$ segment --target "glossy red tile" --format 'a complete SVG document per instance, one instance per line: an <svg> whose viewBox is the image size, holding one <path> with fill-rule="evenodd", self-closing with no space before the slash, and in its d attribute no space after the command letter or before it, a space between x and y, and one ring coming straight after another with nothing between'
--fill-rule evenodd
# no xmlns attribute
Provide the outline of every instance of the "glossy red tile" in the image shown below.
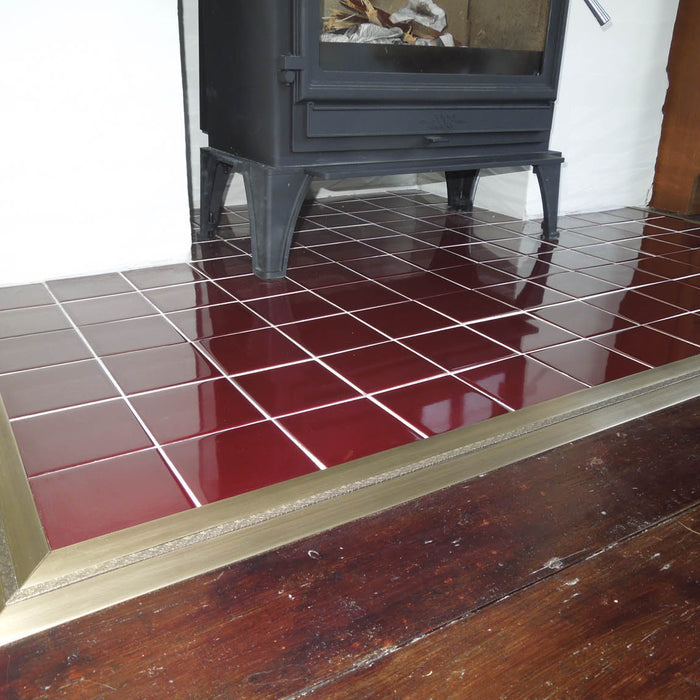
<svg viewBox="0 0 700 700"><path fill-rule="evenodd" d="M652 298L635 291L625 290L620 290L585 300L588 304L626 318L636 323L644 324L672 317L684 313L683 309Z"/></svg>
<svg viewBox="0 0 700 700"><path fill-rule="evenodd" d="M144 451L46 474L30 479L30 484L51 549L56 549L190 509L192 504L156 450Z"/></svg>
<svg viewBox="0 0 700 700"><path fill-rule="evenodd" d="M411 220L410 217L404 215L397 210L383 209L358 213L357 216L363 220L371 223L382 224L390 222L403 221L407 221Z"/></svg>
<svg viewBox="0 0 700 700"><path fill-rule="evenodd" d="M670 281L647 285L638 289L639 293L657 300L665 302L689 311L693 311L700 310L700 288L688 284L684 284L682 280L677 281Z"/></svg>
<svg viewBox="0 0 700 700"><path fill-rule="evenodd" d="M372 393L435 376L444 371L396 342L388 342L332 355L324 358L325 362L366 393Z"/></svg>
<svg viewBox="0 0 700 700"><path fill-rule="evenodd" d="M177 311L233 302L233 296L212 282L195 282L197 283L186 284L160 288L152 290L146 290L144 294L160 311L165 312Z"/></svg>
<svg viewBox="0 0 700 700"><path fill-rule="evenodd" d="M89 349L74 330L61 330L45 333L41 333L4 339L0 339L0 373L17 371L91 358L92 354Z"/></svg>
<svg viewBox="0 0 700 700"><path fill-rule="evenodd" d="M586 388L586 385L571 378L527 356L518 356L488 364L459 374L461 379L502 401L514 410L532 405Z"/></svg>
<svg viewBox="0 0 700 700"><path fill-rule="evenodd" d="M381 254L376 257L366 258L358 260L349 260L344 263L347 267L360 274L372 279L378 279L398 275L409 274L418 268L398 258L388 254Z"/></svg>
<svg viewBox="0 0 700 700"><path fill-rule="evenodd" d="M391 235L387 237L372 239L369 243L373 248L386 253L398 254L399 253L416 253L419 251L431 251L434 253L438 252L434 246L422 239L415 238L405 235ZM417 224L421 222L414 222Z"/></svg>
<svg viewBox="0 0 700 700"><path fill-rule="evenodd" d="M104 364L126 394L142 392L215 377L222 374L193 345L183 343L173 345L108 356L103 359Z"/></svg>
<svg viewBox="0 0 700 700"><path fill-rule="evenodd" d="M27 285L20 285L0 288L0 311L37 306L54 303L53 298L42 284L31 284Z"/></svg>
<svg viewBox="0 0 700 700"><path fill-rule="evenodd" d="M219 258L235 256L238 252L231 244L218 238L217 240L203 241L193 243L191 247L191 260L198 261L209 260Z"/></svg>
<svg viewBox="0 0 700 700"><path fill-rule="evenodd" d="M264 299L246 302L248 307L275 325L279 325L341 313L342 311L315 294L307 291L281 295Z"/></svg>
<svg viewBox="0 0 700 700"><path fill-rule="evenodd" d="M428 435L439 434L484 420L508 412L505 408L454 377L445 376L376 395L376 399Z"/></svg>
<svg viewBox="0 0 700 700"><path fill-rule="evenodd" d="M101 356L110 355L153 347L157 347L185 342L184 338L163 318L159 316L148 317L84 326L82 332L85 338L95 352Z"/></svg>
<svg viewBox="0 0 700 700"><path fill-rule="evenodd" d="M151 393L132 397L131 402L133 407L159 443L163 444L243 425L261 420L263 416L251 403L229 380L221 378L211 381L174 387Z"/></svg>
<svg viewBox="0 0 700 700"><path fill-rule="evenodd" d="M121 274L115 273L103 274L83 277L55 280L47 282L47 286L59 301L67 301L127 292L132 292L133 288Z"/></svg>
<svg viewBox="0 0 700 700"><path fill-rule="evenodd" d="M300 344L311 354L319 356L385 341L384 336L356 319L346 314L334 316L286 325L282 328L283 332Z"/></svg>
<svg viewBox="0 0 700 700"><path fill-rule="evenodd" d="M331 404L358 396L358 392L331 372L315 361L309 361L245 375L238 378L237 382L268 414L274 417Z"/></svg>
<svg viewBox="0 0 700 700"><path fill-rule="evenodd" d="M514 308L480 292L469 290L464 290L459 292L429 298L424 301L425 304L438 311L447 315L461 323L471 322L477 320L514 313Z"/></svg>
<svg viewBox="0 0 700 700"><path fill-rule="evenodd" d="M318 471L316 464L276 426L268 421L165 446L165 451L196 496L204 504L214 502L300 476Z"/></svg>
<svg viewBox="0 0 700 700"><path fill-rule="evenodd" d="M82 404L118 396L118 391L96 361L86 360L8 374L0 375L0 395L11 418Z"/></svg>
<svg viewBox="0 0 700 700"><path fill-rule="evenodd" d="M176 264L132 270L123 273L126 278L139 289L146 289L184 283L188 283L204 279L204 275L190 265L184 264Z"/></svg>
<svg viewBox="0 0 700 700"><path fill-rule="evenodd" d="M597 343L630 356L651 366L656 367L700 354L700 347L671 336L648 327L639 326L633 328L597 337L593 340Z"/></svg>
<svg viewBox="0 0 700 700"><path fill-rule="evenodd" d="M516 252L502 247L494 243L478 242L480 243L469 243L465 245L452 247L449 251L456 253L470 262L481 263L485 263L516 258L518 257Z"/></svg>
<svg viewBox="0 0 700 700"><path fill-rule="evenodd" d="M409 347L449 371L455 371L502 358L511 355L513 351L486 338L467 328L459 327L451 329L443 330L409 338L403 341Z"/></svg>
<svg viewBox="0 0 700 700"><path fill-rule="evenodd" d="M510 232L510 238L497 241L497 247L512 251L520 256L530 256L543 261L550 263L552 255L557 249L556 245L534 237L518 235Z"/></svg>
<svg viewBox="0 0 700 700"><path fill-rule="evenodd" d="M587 340L581 340L571 343L533 352L531 356L563 372L576 379L589 385L598 385L637 373L648 368L647 366Z"/></svg>
<svg viewBox="0 0 700 700"><path fill-rule="evenodd" d="M437 271L462 266L464 263L464 257L447 250L438 248L425 248L421 250L412 250L408 252L400 252L395 255L414 266L427 271Z"/></svg>
<svg viewBox="0 0 700 700"><path fill-rule="evenodd" d="M338 233L324 229L313 230L300 232L295 233L294 240L295 244L307 246L315 246L348 241L345 228L343 235Z"/></svg>
<svg viewBox="0 0 700 700"><path fill-rule="evenodd" d="M482 288L481 293L504 303L519 310L532 310L564 302L570 301L571 297L555 290L549 289L537 283L523 280L520 281Z"/></svg>
<svg viewBox="0 0 700 700"><path fill-rule="evenodd" d="M582 301L575 301L532 312L537 316L582 337L589 337L612 331L619 330L633 326L632 322L623 318L594 307Z"/></svg>
<svg viewBox="0 0 700 700"><path fill-rule="evenodd" d="M665 279L676 279L688 276L698 271L692 267L692 265L665 257L652 257L650 256L643 259L631 262L622 262L621 265L627 266L636 271L640 271L652 274Z"/></svg>
<svg viewBox="0 0 700 700"><path fill-rule="evenodd" d="M411 299L417 300L448 293L460 291L462 287L443 278L454 270L458 270L462 268L453 268L441 272L441 276L428 272L417 272L383 279L382 283L391 289Z"/></svg>
<svg viewBox="0 0 700 700"><path fill-rule="evenodd" d="M462 288L475 289L479 289L494 285L512 282L516 281L516 277L512 274L496 269L488 265L468 261L457 267L439 270L439 274L441 278L445 278L462 286ZM453 286L450 291L459 291L459 287Z"/></svg>
<svg viewBox="0 0 700 700"><path fill-rule="evenodd" d="M275 329L269 328L197 341L202 347L228 374L234 375L258 370L308 359L309 355L302 350Z"/></svg>
<svg viewBox="0 0 700 700"><path fill-rule="evenodd" d="M251 274L237 277L219 280L218 283L221 287L238 299L243 301L268 297L297 291L301 291L301 287L289 278L270 280L261 280Z"/></svg>
<svg viewBox="0 0 700 700"><path fill-rule="evenodd" d="M321 255L314 250L298 247L294 247L290 252L288 259L288 268L289 270L301 267L306 267L315 265L324 264L328 262L327 258Z"/></svg>
<svg viewBox="0 0 700 700"><path fill-rule="evenodd" d="M453 246L463 245L477 240L467 234L458 232L450 229L446 230L431 225L423 231L418 231L411 233L412 239L442 249L448 249ZM404 238L401 236L396 236L400 242Z"/></svg>
<svg viewBox="0 0 700 700"><path fill-rule="evenodd" d="M610 283L607 289L601 289L601 293L607 291L612 291L621 287L635 287L639 285L643 285L661 282L661 277L640 271L636 271L629 267L618 264L608 264L603 266L588 268L585 271L585 276L608 282Z"/></svg>
<svg viewBox="0 0 700 700"><path fill-rule="evenodd" d="M368 399L361 399L298 414L284 418L280 421L302 444L322 461L326 466L331 467L357 459L418 440L421 436Z"/></svg>
<svg viewBox="0 0 700 700"><path fill-rule="evenodd" d="M649 327L656 329L674 336L696 345L700 345L700 315L696 313L694 314L686 314L662 321L650 324Z"/></svg>
<svg viewBox="0 0 700 700"><path fill-rule="evenodd" d="M528 314L515 315L482 322L474 323L471 328L516 351L525 353L534 350L552 346L576 339L576 335Z"/></svg>
<svg viewBox="0 0 700 700"><path fill-rule="evenodd" d="M12 426L28 477L151 447L152 443L124 400L111 400L105 402L67 409L53 413L40 415L14 421Z"/></svg>
<svg viewBox="0 0 700 700"><path fill-rule="evenodd" d="M612 243L605 243L588 246L582 249L586 254L595 256L607 261L614 262L633 261L646 255L638 251L635 246L623 246Z"/></svg>
<svg viewBox="0 0 700 700"><path fill-rule="evenodd" d="M576 272L565 272L563 273L556 273L538 278L537 283L550 289L564 293L572 297L581 298L587 297L613 291L619 289L619 285L585 274L580 274Z"/></svg>
<svg viewBox="0 0 700 700"><path fill-rule="evenodd" d="M638 239L641 233L623 228L618 225L601 225L599 226L589 226L584 229L586 236L604 241L619 243L626 240Z"/></svg>
<svg viewBox="0 0 700 700"><path fill-rule="evenodd" d="M328 213L326 214L314 215L306 217L308 221L313 223L317 227L323 227L336 229L361 223L362 219L351 214L343 213Z"/></svg>
<svg viewBox="0 0 700 700"><path fill-rule="evenodd" d="M166 316L188 339L193 340L230 334L266 327L266 322L238 301L229 303L170 313Z"/></svg>
<svg viewBox="0 0 700 700"><path fill-rule="evenodd" d="M72 320L79 326L153 315L158 313L157 309L146 299L140 294L136 292L122 294L116 294L108 296L65 303L63 307Z"/></svg>
<svg viewBox="0 0 700 700"><path fill-rule="evenodd" d="M252 268L252 259L249 255L243 254L234 255L237 251L230 247L230 257L224 257L213 259L193 262L192 266L208 278L215 279L245 275L250 275Z"/></svg>
<svg viewBox="0 0 700 700"><path fill-rule="evenodd" d="M345 242L319 246L313 248L314 252L321 254L326 258L333 261L343 261L376 256L381 254L377 249L355 240L351 240Z"/></svg>
<svg viewBox="0 0 700 700"><path fill-rule="evenodd" d="M405 301L399 303L367 310L355 312L355 315L378 330L392 338L399 338L448 327L455 325L455 321L440 314L414 301ZM428 302L445 297L433 297Z"/></svg>
<svg viewBox="0 0 700 700"><path fill-rule="evenodd" d="M71 328L71 324L59 307L55 304L20 309L0 311L0 339Z"/></svg>
<svg viewBox="0 0 700 700"><path fill-rule="evenodd" d="M319 289L317 294L332 303L347 311L351 311L391 304L405 300L403 296L373 281L368 280Z"/></svg>
<svg viewBox="0 0 700 700"><path fill-rule="evenodd" d="M360 225L343 228L342 233L346 240L349 238L355 240L365 240L371 244L371 239L382 238L392 235L392 231L385 225L380 226L376 224L365 223Z"/></svg>

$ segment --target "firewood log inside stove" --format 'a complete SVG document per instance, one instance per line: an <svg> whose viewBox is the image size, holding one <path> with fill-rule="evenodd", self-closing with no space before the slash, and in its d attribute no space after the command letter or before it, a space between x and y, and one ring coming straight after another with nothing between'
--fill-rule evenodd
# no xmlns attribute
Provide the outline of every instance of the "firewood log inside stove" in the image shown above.
<svg viewBox="0 0 700 700"><path fill-rule="evenodd" d="M434 3L428 0L410 0L407 6L394 15L375 5L369 0L338 0L344 10L334 9L324 19L323 30L326 34L323 40L352 41L362 43L382 43L429 44L453 46L460 45L446 30L445 12ZM436 17L441 28L437 29L426 24L435 23ZM372 30L362 25L372 25L381 29ZM398 17L403 18L396 22Z"/></svg>

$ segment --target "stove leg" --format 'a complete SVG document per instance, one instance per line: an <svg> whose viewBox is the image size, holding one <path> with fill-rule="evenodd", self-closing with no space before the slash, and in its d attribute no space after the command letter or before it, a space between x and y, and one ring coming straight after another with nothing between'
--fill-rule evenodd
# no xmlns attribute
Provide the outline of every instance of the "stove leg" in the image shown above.
<svg viewBox="0 0 700 700"><path fill-rule="evenodd" d="M561 163L552 163L535 165L533 169L537 177L540 189L542 199L544 216L542 224L543 236L544 240L551 241L556 241L560 237L557 228L558 205L560 181Z"/></svg>
<svg viewBox="0 0 700 700"><path fill-rule="evenodd" d="M203 148L200 152L201 170L201 182L200 227L199 240L208 240L214 238L222 208L224 195L229 180L234 168L230 164L222 162L207 149Z"/></svg>
<svg viewBox="0 0 700 700"><path fill-rule="evenodd" d="M288 258L295 226L302 205L312 178L302 169L290 167L270 167L250 162L243 171L249 211L254 274L261 279L277 279L285 276Z"/></svg>
<svg viewBox="0 0 700 700"><path fill-rule="evenodd" d="M448 201L448 206L450 210L461 211L471 211L473 208L474 198L478 182L480 170L476 169L472 170L445 172L445 176L447 185Z"/></svg>

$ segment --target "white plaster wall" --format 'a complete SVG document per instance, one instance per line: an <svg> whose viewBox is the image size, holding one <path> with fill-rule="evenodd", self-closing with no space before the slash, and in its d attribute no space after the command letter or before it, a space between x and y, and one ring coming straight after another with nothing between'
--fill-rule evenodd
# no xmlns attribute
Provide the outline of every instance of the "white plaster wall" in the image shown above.
<svg viewBox="0 0 700 700"><path fill-rule="evenodd" d="M600 0L612 18L612 23L602 30L582 0L571 0L559 90L551 139L551 148L562 152L566 160L562 172L559 212L563 214L627 206L646 206L650 198L662 122L662 110L668 85L666 70L678 0ZM543 214L537 180L530 174L510 173L505 175L489 175L480 182L475 204L518 217L538 218ZM429 187L434 191L445 192L441 183Z"/></svg>
<svg viewBox="0 0 700 700"><path fill-rule="evenodd" d="M100 272L185 259L190 239L183 105L177 7L177 0L63 0L0 0L0 132L3 136L0 166L0 285Z"/></svg>

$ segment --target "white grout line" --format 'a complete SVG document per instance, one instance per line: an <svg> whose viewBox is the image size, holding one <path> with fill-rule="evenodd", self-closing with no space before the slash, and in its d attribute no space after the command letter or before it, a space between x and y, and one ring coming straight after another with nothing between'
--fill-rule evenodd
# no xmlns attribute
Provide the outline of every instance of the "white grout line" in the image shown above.
<svg viewBox="0 0 700 700"><path fill-rule="evenodd" d="M326 466L318 457L311 452L293 435L268 412L234 380L234 376L239 376L227 372L214 356L210 354L202 344L188 338L171 320L167 315L159 311L160 315L199 353L215 366L225 379L231 384L259 411L264 418L272 422L279 429L321 470L325 470ZM301 360L274 366L280 367L298 364L305 360ZM267 323L270 328L276 327L254 311L249 309ZM242 426L237 426L206 434L214 434ZM232 296L232 302L242 303L224 289L226 293ZM252 371L240 374L248 374L256 371ZM141 291L132 284L137 291ZM272 369L272 367L266 367L265 369ZM197 439L193 437L184 439ZM153 303L144 296L152 305Z"/></svg>
<svg viewBox="0 0 700 700"><path fill-rule="evenodd" d="M86 345L101 368L117 390L148 437L150 439L170 470L172 474L186 493L195 507L201 507L201 503L190 487L171 461L151 431L134 408L128 397L107 367L102 359L87 340L82 331L69 316L61 303L46 284L43 284L60 308L70 323L72 327Z"/></svg>

